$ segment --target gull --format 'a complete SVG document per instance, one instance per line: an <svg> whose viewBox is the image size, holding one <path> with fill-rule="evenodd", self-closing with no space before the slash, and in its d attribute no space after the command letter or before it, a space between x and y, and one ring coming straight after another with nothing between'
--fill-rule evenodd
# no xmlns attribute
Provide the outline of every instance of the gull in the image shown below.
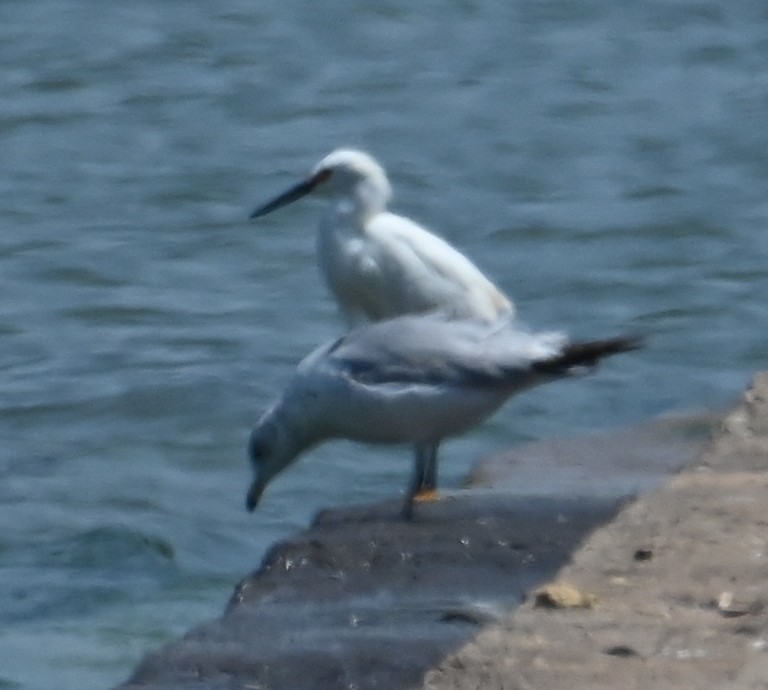
<svg viewBox="0 0 768 690"><path fill-rule="evenodd" d="M269 482L304 452L330 439L345 439L374 444L411 443L415 450L413 470L402 511L403 518L412 519L414 498L437 489L437 451L443 439L462 434L495 413L515 392L592 368L603 357L639 348L639 338L628 336L583 342L570 342L563 334L555 332L532 333L506 321L491 323L476 319L452 320L440 314L403 316L364 326L314 350L300 364L281 396L261 417L251 435L248 447L254 478L247 495L246 507L253 512Z"/></svg>
<svg viewBox="0 0 768 690"><path fill-rule="evenodd" d="M317 249L319 267L348 325L382 320L405 314L440 311L454 318L478 318L490 321L513 314L513 303L472 262L443 239L408 218L386 211L392 192L385 171L369 154L357 150L337 149L318 163L307 178L255 210L250 217L259 218L312 192L324 193L330 199L320 220Z"/></svg>

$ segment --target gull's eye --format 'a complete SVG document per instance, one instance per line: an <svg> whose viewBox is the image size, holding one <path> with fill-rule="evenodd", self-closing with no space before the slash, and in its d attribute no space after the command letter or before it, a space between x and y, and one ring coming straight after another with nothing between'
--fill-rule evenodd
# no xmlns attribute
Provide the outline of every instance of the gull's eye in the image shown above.
<svg viewBox="0 0 768 690"><path fill-rule="evenodd" d="M249 448L249 456L253 462L259 462L265 459L269 456L270 452L269 446L263 438L258 437L254 434L250 439Z"/></svg>

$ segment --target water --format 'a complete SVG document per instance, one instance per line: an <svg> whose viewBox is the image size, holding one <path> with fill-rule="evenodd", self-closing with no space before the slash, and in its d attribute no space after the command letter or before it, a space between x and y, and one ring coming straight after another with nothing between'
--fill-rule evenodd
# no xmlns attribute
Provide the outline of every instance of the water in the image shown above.
<svg viewBox="0 0 768 690"><path fill-rule="evenodd" d="M768 179L768 10L762 0L641 1L573 0L345 3L263 2L8 2L0 5L0 577L0 688L104 688L125 678L142 654L221 610L235 582L258 563L267 544L302 527L319 506L384 498L405 487L408 453L335 444L318 450L271 486L259 513L247 516L242 505L248 476L244 448L250 425L305 352L341 328L312 261L317 204L309 199L253 225L245 219L252 208L289 184L339 144L366 147L390 169L397 210L421 220L460 246L513 296L523 317L537 327L561 327L585 337L638 329L653 334L648 350L613 360L591 379L559 384L521 396L484 428L445 447L445 482L456 484L474 459L519 441L625 425L664 411L728 404L766 361L768 271L766 183Z"/></svg>

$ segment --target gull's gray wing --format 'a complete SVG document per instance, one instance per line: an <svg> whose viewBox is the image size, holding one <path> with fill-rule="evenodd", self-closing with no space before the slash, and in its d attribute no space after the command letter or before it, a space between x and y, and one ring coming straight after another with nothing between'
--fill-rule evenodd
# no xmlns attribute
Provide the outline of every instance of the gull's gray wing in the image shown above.
<svg viewBox="0 0 768 690"><path fill-rule="evenodd" d="M532 334L509 322L494 324L472 320L450 321L438 315L403 316L368 326L350 333L324 349L322 357L339 372L363 384L408 383L498 386L522 383L531 375L537 373L533 367L538 362L550 361L561 353L566 343L565 337L558 333Z"/></svg>

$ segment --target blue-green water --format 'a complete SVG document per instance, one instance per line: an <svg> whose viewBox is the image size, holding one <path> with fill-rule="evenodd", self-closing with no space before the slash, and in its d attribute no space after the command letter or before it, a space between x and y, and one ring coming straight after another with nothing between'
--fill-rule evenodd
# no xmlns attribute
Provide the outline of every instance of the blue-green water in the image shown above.
<svg viewBox="0 0 768 690"><path fill-rule="evenodd" d="M386 498L404 488L410 459L406 451L333 444L317 450L271 486L259 513L247 516L243 506L248 473L244 449L250 425L305 352L342 329L313 263L317 202L309 199L253 225L246 220L249 210L295 180L333 147L364 146L388 168L395 190L395 208L447 236L511 294L526 322L587 337L641 330L652 335L647 350L613 360L593 377L527 393L482 429L445 446L445 483L456 485L473 460L515 442L633 423L663 411L724 405L737 396L752 372L768 364L768 126L768 6L761 0L662 1L554 0L431 2L131 2L12 0L0 4L0 584L0 687L87 690L123 681L142 654L222 609L235 582L258 563L267 544L297 529L322 505Z"/></svg>

